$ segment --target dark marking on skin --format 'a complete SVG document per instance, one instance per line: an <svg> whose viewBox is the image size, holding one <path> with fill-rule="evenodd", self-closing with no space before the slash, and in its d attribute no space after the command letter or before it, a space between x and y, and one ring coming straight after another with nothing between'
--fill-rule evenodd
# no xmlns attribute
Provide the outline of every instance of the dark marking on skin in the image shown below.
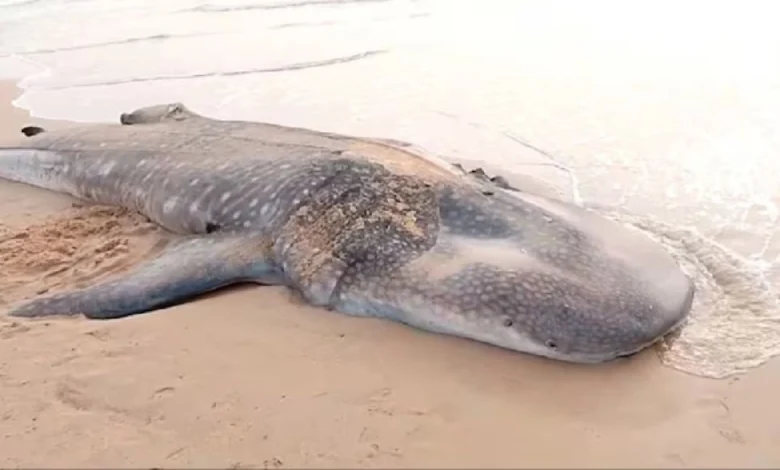
<svg viewBox="0 0 780 470"><path fill-rule="evenodd" d="M507 238L515 231L506 219L499 215L483 204L471 193L464 193L448 188L442 188L439 192L439 204L442 220L442 224L451 230L453 234L464 235L475 238Z"/></svg>
<svg viewBox="0 0 780 470"><path fill-rule="evenodd" d="M508 190L518 191L518 188L512 186L506 178L500 175L491 177L480 167L470 170L466 170L460 163L454 163L453 166L477 181L494 185L496 187ZM493 192L488 190L489 191L483 191L484 194L489 196L493 194Z"/></svg>
<svg viewBox="0 0 780 470"><path fill-rule="evenodd" d="M502 176L496 176L491 178L490 177L490 181L500 188L511 190L516 190L518 189L512 186L511 185L507 179Z"/></svg>
<svg viewBox="0 0 780 470"><path fill-rule="evenodd" d="M23 134L28 137L31 137L44 132L46 131L42 127L34 126L26 126L21 129L22 134Z"/></svg>

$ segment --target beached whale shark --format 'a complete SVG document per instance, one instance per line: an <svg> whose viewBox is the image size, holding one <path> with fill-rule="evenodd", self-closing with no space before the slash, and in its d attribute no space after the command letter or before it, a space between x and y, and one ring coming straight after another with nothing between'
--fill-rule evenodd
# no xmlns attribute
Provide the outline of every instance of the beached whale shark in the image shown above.
<svg viewBox="0 0 780 470"><path fill-rule="evenodd" d="M560 360L585 363L602 362L637 352L679 326L687 318L695 291L692 282L663 248L642 234L572 204L469 175L400 141L349 136L256 122L219 120L196 114L177 102L144 108L122 115L119 124L86 125L57 130L29 129L18 146L0 148L0 178L26 183L101 204L123 206L141 213L181 238L162 254L113 279L86 288L32 299L12 308L8 315L23 317L82 314L93 319L121 318L181 303L203 293L239 282L289 286L310 304L351 315L386 318L433 332L468 338L509 349Z"/></svg>

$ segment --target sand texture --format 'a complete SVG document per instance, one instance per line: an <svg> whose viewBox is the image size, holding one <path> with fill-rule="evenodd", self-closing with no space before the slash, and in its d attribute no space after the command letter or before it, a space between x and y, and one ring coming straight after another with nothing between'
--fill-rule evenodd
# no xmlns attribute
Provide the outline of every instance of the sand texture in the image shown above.
<svg viewBox="0 0 780 470"><path fill-rule="evenodd" d="M780 423L776 403L780 377L780 362L772 361L747 373L721 381L696 377L662 366L654 349L630 359L593 367L564 364L510 352L465 340L426 333L382 320L354 318L303 305L283 287L244 286L221 291L176 307L110 322L62 318L27 321L0 316L0 467L238 467L242 468L535 467L780 467ZM87 285L116 274L162 250L169 237L140 216L120 209L88 206L67 197L0 180L0 307L43 293ZM27 123L40 123L9 104L18 91L7 83L0 88L0 140L24 139L18 130ZM48 127L70 124L47 122Z"/></svg>

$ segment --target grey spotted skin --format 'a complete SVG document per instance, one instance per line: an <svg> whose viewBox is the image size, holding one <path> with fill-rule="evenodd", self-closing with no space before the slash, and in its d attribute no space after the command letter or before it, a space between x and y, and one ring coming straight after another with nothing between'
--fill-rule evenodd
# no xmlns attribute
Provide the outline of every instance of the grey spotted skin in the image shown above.
<svg viewBox="0 0 780 470"><path fill-rule="evenodd" d="M22 317L83 314L90 318L115 318L152 311L189 300L199 294L238 282L288 286L311 304L352 315L381 317L429 331L459 336L526 353L579 363L603 362L641 350L686 320L694 293L692 283L667 253L647 238L588 211L520 188L510 191L415 151L414 146L386 139L361 138L262 123L210 119L175 103L145 108L121 115L120 123L38 132L13 147L0 147L0 176L99 203L129 207L182 238L158 257L113 280L83 289L34 299L12 308L10 315Z"/></svg>

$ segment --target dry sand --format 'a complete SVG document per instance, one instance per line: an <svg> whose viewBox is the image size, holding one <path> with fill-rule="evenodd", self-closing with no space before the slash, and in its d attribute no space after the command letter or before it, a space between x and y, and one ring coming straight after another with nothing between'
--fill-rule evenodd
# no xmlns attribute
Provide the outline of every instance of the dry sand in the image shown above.
<svg viewBox="0 0 780 470"><path fill-rule="evenodd" d="M502 350L470 341L426 333L382 320L353 318L302 305L283 288L254 286L226 290L174 308L114 321L67 319L23 321L0 317L0 466L49 467L413 467L780 467L780 422L776 395L780 384L780 362L774 361L729 381L702 379L663 367L652 349L631 359L593 367L564 364ZM21 185L0 181L0 257L2 306L39 293L87 284L116 273L161 249L166 236L136 215L106 208L74 207L72 199ZM9 104L18 91L11 84L0 85L0 140L19 139L22 125L39 122ZM48 122L49 127L69 124Z"/></svg>

